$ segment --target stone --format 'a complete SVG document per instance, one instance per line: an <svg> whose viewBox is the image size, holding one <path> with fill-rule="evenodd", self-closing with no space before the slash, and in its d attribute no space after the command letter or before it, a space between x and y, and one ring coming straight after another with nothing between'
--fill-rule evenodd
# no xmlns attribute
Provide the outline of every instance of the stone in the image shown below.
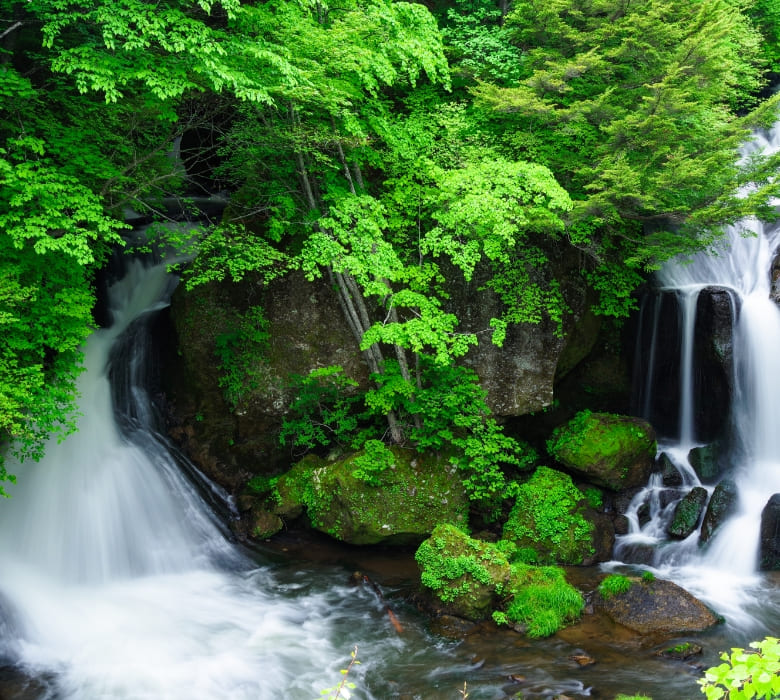
<svg viewBox="0 0 780 700"><path fill-rule="evenodd" d="M719 622L719 618L704 604L684 589L670 581L658 579L651 581L632 579L632 584L628 590L606 598L597 592L594 596L594 607L604 612L615 622L644 635L673 635L702 631L711 627Z"/></svg>
<svg viewBox="0 0 780 700"><path fill-rule="evenodd" d="M619 491L645 485L652 470L652 462L656 452L655 432L650 424L639 418L610 414L582 411L571 420L554 431L547 445L552 455L565 467L576 472L589 482L614 491Z"/></svg>
<svg viewBox="0 0 780 700"><path fill-rule="evenodd" d="M291 470L279 478L276 487L279 496L276 511L280 516L297 513L303 506L312 527L341 541L356 545L381 544L405 545L418 543L428 536L438 523L450 523L466 527L468 500L457 469L444 458L418 454L411 450L389 447L393 463L378 474L378 484L370 483L359 476L360 466L359 459L366 453L358 452L337 460L327 461L311 456L295 465Z"/></svg>
<svg viewBox="0 0 780 700"><path fill-rule="evenodd" d="M762 511L760 531L759 564L759 568L764 571L780 571L780 492L772 495Z"/></svg>
<svg viewBox="0 0 780 700"><path fill-rule="evenodd" d="M691 535L696 529L703 513L708 496L707 490L702 487L695 487L680 500L675 509L671 522L667 528L667 533L672 537L679 539L684 539Z"/></svg>
<svg viewBox="0 0 780 700"><path fill-rule="evenodd" d="M445 607L445 612L465 619L478 621L488 618L499 600L497 588L508 586L511 574L509 562L492 544L473 539L453 525L442 524L436 527L429 538L422 542L415 556L421 570L421 581Z"/></svg>
<svg viewBox="0 0 780 700"><path fill-rule="evenodd" d="M611 519L590 509L584 496L573 483L570 476L561 472L543 466L538 468L532 477L519 487L517 498L504 526L502 538L512 542L525 554L524 559L533 563L544 564L589 565L610 559L615 536Z"/></svg>
<svg viewBox="0 0 780 700"><path fill-rule="evenodd" d="M663 485L667 487L675 487L682 486L683 482L682 474L665 453L662 452L656 461L656 469L661 472L661 477Z"/></svg>
<svg viewBox="0 0 780 700"><path fill-rule="evenodd" d="M712 443L705 445L693 448L689 451L688 458L690 464L701 481L707 484L711 484L716 482L724 470L725 465L720 456L721 449L719 443Z"/></svg>
<svg viewBox="0 0 780 700"><path fill-rule="evenodd" d="M738 495L737 484L731 479L723 479L715 488L709 501L702 524L699 541L702 545L707 543L714 535L724 522L736 509Z"/></svg>

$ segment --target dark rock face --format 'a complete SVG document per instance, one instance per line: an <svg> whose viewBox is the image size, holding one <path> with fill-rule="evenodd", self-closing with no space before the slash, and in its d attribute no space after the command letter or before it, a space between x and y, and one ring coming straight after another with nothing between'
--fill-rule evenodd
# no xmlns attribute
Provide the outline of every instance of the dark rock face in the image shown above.
<svg viewBox="0 0 780 700"><path fill-rule="evenodd" d="M716 482L724 470L725 465L721 455L721 447L719 443L716 442L691 449L688 455L688 459L692 467L702 482L710 484Z"/></svg>
<svg viewBox="0 0 780 700"><path fill-rule="evenodd" d="M343 320L337 302L325 282L308 283L302 276L291 276L260 290L248 281L232 285L209 284L189 291L179 287L172 301L171 316L176 336L177 353L169 357L164 369L164 385L173 413L171 435L208 476L230 489L242 483L250 473L270 472L288 466L292 458L290 450L279 445L278 436L282 418L289 408L291 397L289 385L292 375L305 376L313 369L330 365L341 365L346 375L365 385L367 376L356 342ZM249 307L258 304L262 307L269 324L270 337L265 360L258 368L257 389L248 393L234 409L226 403L220 381L219 360L215 352L217 338L234 330Z"/></svg>
<svg viewBox="0 0 780 700"><path fill-rule="evenodd" d="M665 453L661 453L656 462L656 469L661 472L661 476L663 485L669 487L675 487L682 486L683 482L682 474Z"/></svg>
<svg viewBox="0 0 780 700"><path fill-rule="evenodd" d="M733 512L736 506L738 493L736 483L731 479L723 479L716 487L709 502L702 524L700 535L700 543L705 544L710 540L724 522Z"/></svg>
<svg viewBox="0 0 780 700"><path fill-rule="evenodd" d="M605 599L599 592L594 597L594 607L602 610L616 622L644 635L673 635L704 630L718 623L717 616L701 602L682 588L667 580L641 581L635 580L627 591Z"/></svg>
<svg viewBox="0 0 780 700"><path fill-rule="evenodd" d="M698 370L694 378L693 395L695 418L694 434L698 441L711 441L722 435L727 423L733 386L733 343L734 303L730 291L717 287L710 287L700 291L696 304L696 316L694 330L693 361ZM644 303L639 340L644 348L656 347L653 352L646 351L636 358L635 377L635 401L633 412L647 417L662 435L669 436L678 435L681 382L680 360L682 345L682 330L680 325L679 300L675 292L659 292Z"/></svg>
<svg viewBox="0 0 780 700"><path fill-rule="evenodd" d="M762 571L780 571L780 493L776 493L768 501L762 512L760 535L760 549L759 566Z"/></svg>
<svg viewBox="0 0 780 700"><path fill-rule="evenodd" d="M695 487L683 498L681 499L676 508L671 522L667 529L668 534L672 537L680 539L684 539L692 534L696 528L703 512L708 497L708 493L706 489L702 487Z"/></svg>
<svg viewBox="0 0 780 700"><path fill-rule="evenodd" d="M574 272L579 266L578 255L553 248L547 251L549 262L544 269L534 271L535 281L543 287L551 280L559 280L563 297L572 313L564 316L562 333L558 332L557 324L544 315L539 324L511 324L502 347L493 344L483 329L490 328L490 320L501 316L504 307L497 295L485 287L488 277L488 269L478 266L471 281L465 282L460 273L454 271L450 278L458 281L450 285L451 298L447 307L461 319L460 331L479 333L479 344L471 349L464 359L464 364L476 371L487 394L487 403L494 414L502 416L519 416L538 411L552 404L554 382L584 358L592 348L599 332L600 320L589 311L593 301L588 294L582 277Z"/></svg>

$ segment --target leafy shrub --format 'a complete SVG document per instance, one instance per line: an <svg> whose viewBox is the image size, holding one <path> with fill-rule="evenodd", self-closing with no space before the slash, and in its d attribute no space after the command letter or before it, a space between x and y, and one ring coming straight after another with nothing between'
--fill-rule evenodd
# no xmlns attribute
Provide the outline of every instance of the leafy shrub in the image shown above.
<svg viewBox="0 0 780 700"><path fill-rule="evenodd" d="M393 466L394 462L394 456L384 443L379 440L372 439L366 441L363 447L363 452L353 460L353 465L358 468L352 471L352 475L360 479L373 486L378 486L382 483L380 477L381 473L386 469Z"/></svg>
<svg viewBox="0 0 780 700"><path fill-rule="evenodd" d="M767 636L764 640L753 642L749 646L757 651L746 650L741 648L732 648L731 653L722 653L720 658L725 662L707 670L704 678L697 681L708 700L718 700L723 697L732 700L745 700L756 699L771 700L780 697L780 639Z"/></svg>
<svg viewBox="0 0 780 700"><path fill-rule="evenodd" d="M626 592L631 588L632 582L628 577L618 574L614 574L606 577L598 586L598 592L606 599Z"/></svg>

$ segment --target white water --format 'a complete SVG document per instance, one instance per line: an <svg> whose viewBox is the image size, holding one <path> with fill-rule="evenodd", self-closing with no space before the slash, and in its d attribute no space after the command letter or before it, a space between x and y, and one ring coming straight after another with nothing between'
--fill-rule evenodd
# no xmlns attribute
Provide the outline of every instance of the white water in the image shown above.
<svg viewBox="0 0 780 700"><path fill-rule="evenodd" d="M631 529L618 546L641 543L657 545L653 570L663 577L673 579L708 603L734 628L765 630L776 634L778 593L757 571L761 511L770 497L780 491L780 308L770 299L772 263L780 241L780 227L765 227L760 221L751 220L731 229L722 244L711 254L698 254L691 262L672 261L659 272L658 279L662 289L677 291L681 313L680 415L678 437L672 442L662 442L662 447L682 475L685 488L701 485L688 460L688 451L696 445L695 426L697 409L694 403L694 333L696 304L700 291L710 286L728 289L737 308L733 332L734 378L729 455L731 474L739 489L737 509L705 547L698 546L698 531L682 542L666 542L664 515L668 523L672 506L663 511L656 506L660 483L650 483L649 492L657 498L651 521L640 528L634 507L630 514ZM775 152L780 146L780 135L775 129L767 139L759 138L749 148ZM648 497L644 492L635 499L635 508ZM706 382L702 400L707 401Z"/></svg>
<svg viewBox="0 0 780 700"><path fill-rule="evenodd" d="M149 268L135 262L128 276L110 290L115 322L110 329L96 331L86 343L85 371L79 379L82 417L79 431L61 444L50 444L43 462L15 466L19 484L8 487L13 497L0 503L0 660L21 667L32 677L47 680L41 697L80 700L127 698L157 700L197 700L287 698L314 698L338 681L353 644L371 645L387 635L372 594L336 583L312 589L304 574L279 582L267 567L259 568L228 544L212 514L177 468L153 426L145 422L152 413L143 386L132 386L136 426L129 436L121 434L115 421L107 370L112 348L123 333L135 334L133 320L165 305L171 288L164 264Z"/></svg>

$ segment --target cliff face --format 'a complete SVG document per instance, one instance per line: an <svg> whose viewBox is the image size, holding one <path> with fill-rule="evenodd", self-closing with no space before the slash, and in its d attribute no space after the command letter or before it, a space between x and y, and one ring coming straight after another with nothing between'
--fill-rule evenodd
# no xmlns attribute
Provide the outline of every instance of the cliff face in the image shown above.
<svg viewBox="0 0 780 700"><path fill-rule="evenodd" d="M346 375L366 387L369 377L354 338L343 319L335 294L325 281L309 282L295 273L264 288L249 280L239 284L212 284L189 291L181 287L174 296L171 313L176 353L171 353L164 372L172 434L194 461L212 478L231 489L241 484L251 474L279 471L300 457L278 442L278 431L291 402L290 377L306 375L315 368L338 364ZM488 396L488 405L497 417L521 416L543 409L553 403L554 383L588 356L596 341L601 323L588 310L593 301L578 270L576 253L552 258L551 263L538 274L559 280L569 310L561 329L552 321L510 326L503 348L490 343L489 319L500 314L501 303L495 294L485 288L479 272L471 282L451 285L449 307L460 317L462 331L479 332L479 342L462 361L476 371ZM256 366L256 388L244 394L233 408L226 402L220 382L221 372L216 351L218 337L232 330L249 307L260 305L268 321L269 339L263 361Z"/></svg>

